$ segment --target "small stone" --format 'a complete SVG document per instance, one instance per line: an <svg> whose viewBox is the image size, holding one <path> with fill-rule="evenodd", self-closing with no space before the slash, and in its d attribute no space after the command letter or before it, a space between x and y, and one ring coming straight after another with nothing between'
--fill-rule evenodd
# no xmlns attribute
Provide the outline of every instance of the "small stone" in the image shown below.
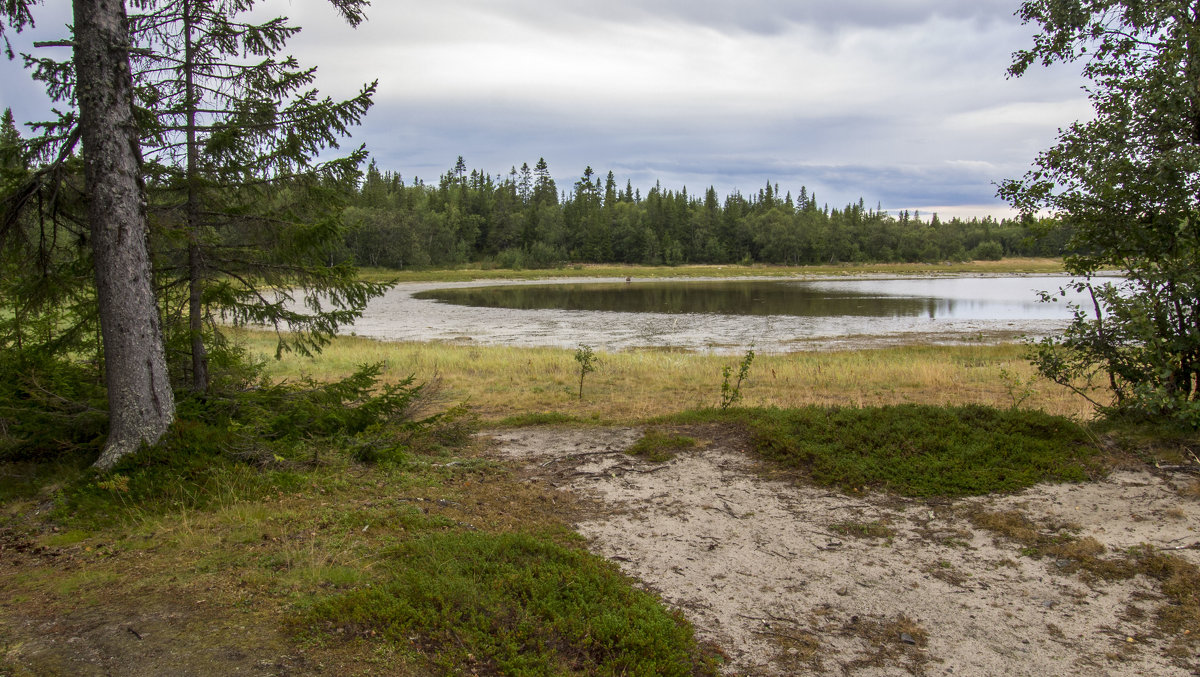
<svg viewBox="0 0 1200 677"><path fill-rule="evenodd" d="M837 595L842 596L846 596L850 593L846 587L841 587L843 588L840 588L835 591Z"/></svg>
<svg viewBox="0 0 1200 677"><path fill-rule="evenodd" d="M900 641L905 644L910 645L916 645L916 641L910 634L906 633L900 633Z"/></svg>

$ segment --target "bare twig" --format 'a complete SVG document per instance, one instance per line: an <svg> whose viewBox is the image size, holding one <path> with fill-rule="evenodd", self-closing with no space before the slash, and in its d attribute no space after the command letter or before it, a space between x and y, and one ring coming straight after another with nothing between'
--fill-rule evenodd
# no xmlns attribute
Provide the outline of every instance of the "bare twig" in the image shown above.
<svg viewBox="0 0 1200 677"><path fill-rule="evenodd" d="M1200 465L1168 465L1156 464L1155 468L1159 470L1175 472L1180 472L1196 474L1200 474Z"/></svg>
<svg viewBox="0 0 1200 677"><path fill-rule="evenodd" d="M753 630L753 634L764 636L768 636L791 640L794 641L804 641L805 638L787 634L761 630ZM815 633L814 633L801 629L797 631L808 635L815 636Z"/></svg>
<svg viewBox="0 0 1200 677"><path fill-rule="evenodd" d="M750 620L755 620L767 623L771 621L782 622L795 625L799 623L793 619L779 617L767 612L766 617L759 617L742 614L737 614L739 617Z"/></svg>
<svg viewBox="0 0 1200 677"><path fill-rule="evenodd" d="M1200 542L1199 542L1188 545L1167 547L1160 547L1156 549L1163 551L1170 551L1193 550L1200 550Z"/></svg>
<svg viewBox="0 0 1200 677"><path fill-rule="evenodd" d="M555 457L539 465L539 467L545 467L554 463L567 460L587 457L620 454L624 454L624 451L602 451L598 452L585 452Z"/></svg>

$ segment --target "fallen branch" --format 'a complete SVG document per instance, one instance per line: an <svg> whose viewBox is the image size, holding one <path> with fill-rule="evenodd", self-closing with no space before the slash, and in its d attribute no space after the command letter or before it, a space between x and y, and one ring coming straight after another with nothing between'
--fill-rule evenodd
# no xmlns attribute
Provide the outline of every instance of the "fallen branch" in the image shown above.
<svg viewBox="0 0 1200 677"><path fill-rule="evenodd" d="M758 630L753 630L752 633L756 635L764 636L768 636L802 642L806 640L806 637L798 637L790 634ZM815 637L817 633L813 633L799 628L799 632Z"/></svg>
<svg viewBox="0 0 1200 677"><path fill-rule="evenodd" d="M726 505L725 507L719 507L707 504L700 507L704 509L708 509L722 512L736 519L740 520L744 517L738 515Z"/></svg>
<svg viewBox="0 0 1200 677"><path fill-rule="evenodd" d="M669 467L669 464L666 464L644 470L622 466L617 466L627 472L632 472L640 474L650 474Z"/></svg>
<svg viewBox="0 0 1200 677"><path fill-rule="evenodd" d="M597 456L620 454L624 454L624 451L619 451L609 450L611 451L591 452L585 452L556 457L549 460L539 465L539 467L545 467L556 462L579 458Z"/></svg>
<svg viewBox="0 0 1200 677"><path fill-rule="evenodd" d="M1181 472L1196 474L1200 474L1200 465L1184 464L1186 465L1167 465L1155 464L1155 468L1162 471Z"/></svg>
<svg viewBox="0 0 1200 677"><path fill-rule="evenodd" d="M595 471L586 471L578 470L568 475L560 475L565 479L582 476L595 477L607 476L615 478L626 473L647 474L653 473L671 466L666 464L644 470L621 464L610 467Z"/></svg>
<svg viewBox="0 0 1200 677"><path fill-rule="evenodd" d="M785 618L776 616L769 613L764 617L758 617L741 614L737 614L739 617L750 620L760 621L764 623L768 623L771 621L782 622L795 625L799 623L792 619Z"/></svg>

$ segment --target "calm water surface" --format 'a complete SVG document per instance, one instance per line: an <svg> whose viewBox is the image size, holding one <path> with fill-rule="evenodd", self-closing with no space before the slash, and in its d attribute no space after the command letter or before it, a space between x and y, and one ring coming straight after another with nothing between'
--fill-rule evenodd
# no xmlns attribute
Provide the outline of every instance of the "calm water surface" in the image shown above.
<svg viewBox="0 0 1200 677"><path fill-rule="evenodd" d="M912 343L1003 342L1060 331L1070 318L1066 298L1050 304L1038 302L1037 291L1056 290L1070 280L1061 276L1013 276L802 280L786 279L631 281L615 279L538 282L411 283L398 286L369 305L364 315L350 330L357 335L389 340L570 347L586 344L607 351L643 348L738 353L750 348L770 352L872 347Z"/></svg>
<svg viewBox="0 0 1200 677"><path fill-rule="evenodd" d="M465 306L525 310L551 309L635 313L699 314L819 317L990 319L1036 319L1069 317L1063 304L1039 303L1033 287L1051 281L1040 278L941 278L919 279L808 281L773 280L639 281L632 282L543 284L440 289L416 293L414 297Z"/></svg>

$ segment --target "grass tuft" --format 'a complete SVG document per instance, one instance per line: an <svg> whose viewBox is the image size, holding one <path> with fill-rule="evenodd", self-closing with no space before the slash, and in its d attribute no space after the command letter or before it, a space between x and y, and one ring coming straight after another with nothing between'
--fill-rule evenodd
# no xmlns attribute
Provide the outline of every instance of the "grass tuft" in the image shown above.
<svg viewBox="0 0 1200 677"><path fill-rule="evenodd" d="M867 522L847 521L835 523L829 526L831 531L839 535L865 539L892 539L895 535L895 530L882 521L875 520Z"/></svg>
<svg viewBox="0 0 1200 677"><path fill-rule="evenodd" d="M627 449L626 454L641 457L652 463L663 463L672 459L678 451L694 448L697 444L695 439L690 437L672 434L658 430L652 429L646 431L641 438Z"/></svg>
<svg viewBox="0 0 1200 677"><path fill-rule="evenodd" d="M1200 500L1200 479L1192 480L1192 481L1183 487L1179 492L1181 496L1194 500Z"/></svg>

